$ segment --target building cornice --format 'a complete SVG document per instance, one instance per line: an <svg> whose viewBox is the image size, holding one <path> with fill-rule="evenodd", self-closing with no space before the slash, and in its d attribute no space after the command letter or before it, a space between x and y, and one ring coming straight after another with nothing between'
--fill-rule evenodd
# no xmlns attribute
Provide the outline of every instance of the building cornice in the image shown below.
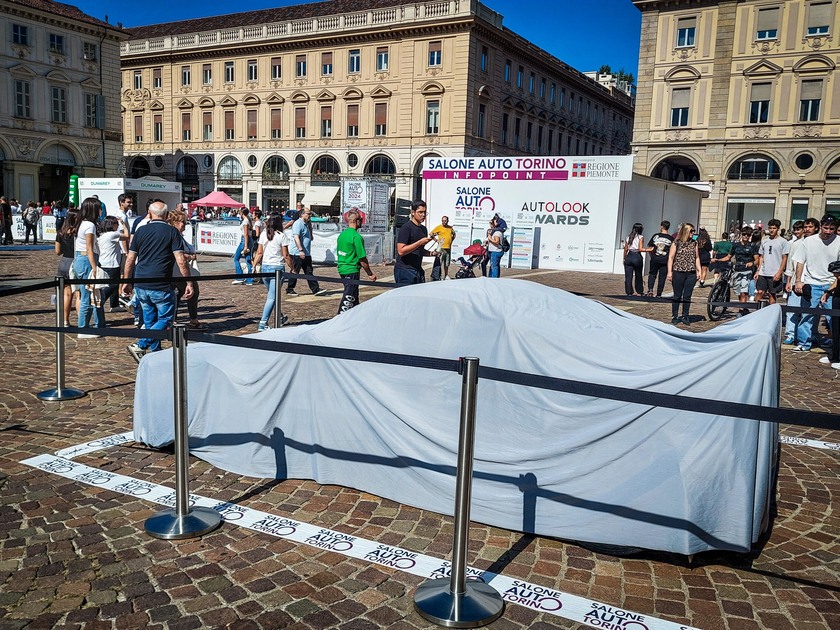
<svg viewBox="0 0 840 630"><path fill-rule="evenodd" d="M0 0L0 10L6 15L34 21L46 25L73 31L84 36L93 36L100 38L104 35L106 39L122 42L129 38L129 33L123 30L90 17L90 21L41 10L27 5L14 2L5 2Z"/></svg>
<svg viewBox="0 0 840 630"><path fill-rule="evenodd" d="M664 12L711 7L723 4L740 3L745 0L632 0L637 9L644 13L655 11Z"/></svg>

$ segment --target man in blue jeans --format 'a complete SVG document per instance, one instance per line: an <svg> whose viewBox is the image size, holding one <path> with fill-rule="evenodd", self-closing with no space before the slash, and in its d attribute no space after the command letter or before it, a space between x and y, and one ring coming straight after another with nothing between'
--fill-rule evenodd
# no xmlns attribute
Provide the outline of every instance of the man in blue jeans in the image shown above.
<svg viewBox="0 0 840 630"><path fill-rule="evenodd" d="M125 268L125 278L161 278L160 282L137 284L135 290L137 303L142 310L142 319L146 330L163 330L169 328L174 320L176 307L176 291L172 284L173 268L176 263L183 278L190 277L190 269L183 254L183 238L176 228L166 223L167 206L162 202L154 202L149 207L150 221L137 230L131 242ZM153 352L162 349L160 340L144 338L128 346L128 351L138 363L147 352ZM194 292L193 283L187 280L183 300L189 299ZM121 291L124 295L131 295L132 284L123 284Z"/></svg>
<svg viewBox="0 0 840 630"><path fill-rule="evenodd" d="M394 282L399 285L411 285L425 282L425 274L422 265L424 255L437 257L438 253L427 252L423 247L432 240L429 236L425 225L427 210L425 202L418 199L412 203L410 216L410 220L401 226L397 235L397 256L394 268Z"/></svg>

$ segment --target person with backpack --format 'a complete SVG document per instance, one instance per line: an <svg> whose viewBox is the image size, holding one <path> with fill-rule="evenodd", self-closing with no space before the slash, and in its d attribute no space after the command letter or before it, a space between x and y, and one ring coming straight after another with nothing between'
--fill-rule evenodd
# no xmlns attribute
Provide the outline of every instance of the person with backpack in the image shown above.
<svg viewBox="0 0 840 630"><path fill-rule="evenodd" d="M28 244L30 232L33 236L33 245L38 245L37 229L41 219L42 214L36 203L34 201L30 201L23 213L23 219L25 230L24 245Z"/></svg>
<svg viewBox="0 0 840 630"><path fill-rule="evenodd" d="M490 266L488 278L500 278L500 265L502 257L504 253L503 245L504 235L503 231L499 229L498 219L495 217L490 220L490 227L487 242L487 249L489 253L489 262Z"/></svg>

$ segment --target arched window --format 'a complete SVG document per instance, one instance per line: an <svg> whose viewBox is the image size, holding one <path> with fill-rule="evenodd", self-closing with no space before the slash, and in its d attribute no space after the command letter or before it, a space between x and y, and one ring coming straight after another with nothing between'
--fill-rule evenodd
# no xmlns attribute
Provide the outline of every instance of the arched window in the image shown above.
<svg viewBox="0 0 840 630"><path fill-rule="evenodd" d="M143 157L137 157L131 162L131 166L128 174L129 178L136 179L145 177L150 174L150 166L147 160Z"/></svg>
<svg viewBox="0 0 840 630"><path fill-rule="evenodd" d="M423 165L425 158L441 157L436 153L427 153L417 160L414 170L413 187L413 199L419 199L423 197L423 181L422 177Z"/></svg>
<svg viewBox="0 0 840 630"><path fill-rule="evenodd" d="M180 182L198 182L198 165L194 158L190 156L183 156L176 165L176 180Z"/></svg>
<svg viewBox="0 0 840 630"><path fill-rule="evenodd" d="M727 177L731 180L776 180L780 179L780 170L775 161L768 157L760 154L753 154L740 159L733 163L729 170Z"/></svg>
<svg viewBox="0 0 840 630"><path fill-rule="evenodd" d="M316 159L313 164L311 172L311 177L313 181L339 181L340 168L339 163L332 157L327 154Z"/></svg>
<svg viewBox="0 0 840 630"><path fill-rule="evenodd" d="M660 161L652 171L651 176L668 181L685 182L696 182L700 180L700 173L696 164L688 158L684 157L671 157Z"/></svg>
<svg viewBox="0 0 840 630"><path fill-rule="evenodd" d="M373 157L367 162L365 169L365 174L372 175L376 175L386 177L393 178L396 173L396 168L394 163L389 157L380 154Z"/></svg>
<svg viewBox="0 0 840 630"><path fill-rule="evenodd" d="M288 164L284 158L275 154L267 160L263 168L263 180L268 181L284 181L288 180L289 173L290 169Z"/></svg>
<svg viewBox="0 0 840 630"><path fill-rule="evenodd" d="M220 161L218 169L218 176L219 182L234 182L238 184L241 183L242 173L242 166L238 159L232 156L227 156Z"/></svg>

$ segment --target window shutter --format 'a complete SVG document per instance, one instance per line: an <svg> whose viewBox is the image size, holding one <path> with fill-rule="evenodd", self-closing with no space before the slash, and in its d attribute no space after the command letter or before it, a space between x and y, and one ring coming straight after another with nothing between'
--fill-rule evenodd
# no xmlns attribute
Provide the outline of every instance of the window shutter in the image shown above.
<svg viewBox="0 0 840 630"><path fill-rule="evenodd" d="M827 3L812 4L810 7L808 25L810 27L826 26L830 25L831 19L831 3L825 2Z"/></svg>
<svg viewBox="0 0 840 630"><path fill-rule="evenodd" d="M206 126L212 126L212 112L210 111L205 111L202 113L203 121L203 125Z"/></svg>
<svg viewBox="0 0 840 630"><path fill-rule="evenodd" d="M385 125L387 121L387 103L375 103L375 125Z"/></svg>
<svg viewBox="0 0 840 630"><path fill-rule="evenodd" d="M234 129L234 110L228 110L224 112L225 124L225 129L230 130Z"/></svg>
<svg viewBox="0 0 840 630"><path fill-rule="evenodd" d="M332 119L332 106L325 106L321 108L321 120L323 121Z"/></svg>
<svg viewBox="0 0 840 630"><path fill-rule="evenodd" d="M820 99L822 94L822 80L807 80L802 82L800 97L803 100L807 100Z"/></svg>
<svg viewBox="0 0 840 630"><path fill-rule="evenodd" d="M688 17L684 18L678 18L678 29L692 28L696 28L696 17Z"/></svg>
<svg viewBox="0 0 840 630"><path fill-rule="evenodd" d="M778 28L779 8L767 8L765 9L759 9L758 13L757 30L760 31L776 30Z"/></svg>
<svg viewBox="0 0 840 630"><path fill-rule="evenodd" d="M356 104L352 105L348 105L347 113L348 119L348 126L358 126L359 122L359 105Z"/></svg>
<svg viewBox="0 0 840 630"><path fill-rule="evenodd" d="M672 90L671 108L685 108L689 107L690 99L690 88L679 88Z"/></svg>
<svg viewBox="0 0 840 630"><path fill-rule="evenodd" d="M134 133L135 137L142 137L143 120L141 116L134 116Z"/></svg>
<svg viewBox="0 0 840 630"><path fill-rule="evenodd" d="M271 126L272 130L281 130L281 109L271 109Z"/></svg>
<svg viewBox="0 0 840 630"><path fill-rule="evenodd" d="M751 88L751 101L769 101L771 93L771 83L759 83L757 84L753 84Z"/></svg>
<svg viewBox="0 0 840 630"><path fill-rule="evenodd" d="M182 113L182 131L191 131L191 117L189 113Z"/></svg>
<svg viewBox="0 0 840 630"><path fill-rule="evenodd" d="M322 53L322 64L327 65L331 65L333 62L333 53L331 52L326 52Z"/></svg>
<svg viewBox="0 0 840 630"><path fill-rule="evenodd" d="M257 110L247 110L247 134L249 138L254 138L257 134Z"/></svg>
<svg viewBox="0 0 840 630"><path fill-rule="evenodd" d="M306 119L306 112L305 108L295 108L295 124L296 128L304 128Z"/></svg>
<svg viewBox="0 0 840 630"><path fill-rule="evenodd" d="M441 52L442 48L442 42L440 41L433 41L429 43L429 51L430 53L434 53Z"/></svg>

